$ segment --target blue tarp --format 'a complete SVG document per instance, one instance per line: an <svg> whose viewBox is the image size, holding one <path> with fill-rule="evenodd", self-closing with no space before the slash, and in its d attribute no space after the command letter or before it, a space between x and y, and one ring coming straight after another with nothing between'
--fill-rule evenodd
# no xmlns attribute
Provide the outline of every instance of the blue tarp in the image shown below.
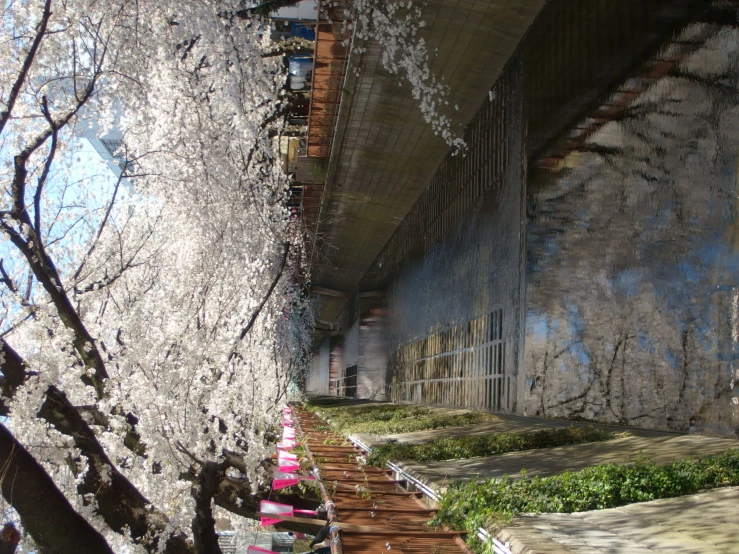
<svg viewBox="0 0 739 554"><path fill-rule="evenodd" d="M303 38L311 41L315 41L315 29L313 25L309 25L304 23L292 22L290 25L290 36Z"/></svg>

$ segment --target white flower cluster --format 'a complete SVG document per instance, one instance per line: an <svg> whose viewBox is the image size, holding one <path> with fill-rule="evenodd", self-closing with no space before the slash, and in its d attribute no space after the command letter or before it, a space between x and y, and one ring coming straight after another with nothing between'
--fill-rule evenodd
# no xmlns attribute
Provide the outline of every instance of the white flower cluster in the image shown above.
<svg viewBox="0 0 739 554"><path fill-rule="evenodd" d="M355 42L353 46L353 53L364 53L367 47L360 45L375 42L381 46L381 63L385 69L404 78L410 86L413 99L417 102L424 119L432 128L435 134L439 136L456 151L465 149L465 141L453 131L451 119L444 113L448 104L448 87L439 82L430 69L429 53L424 39L418 35L418 30L425 26L421 9L410 1L362 0L354 0L344 13L346 25L355 28Z"/></svg>
<svg viewBox="0 0 739 554"><path fill-rule="evenodd" d="M268 25L242 10L241 0L20 0L6 4L0 27L0 178L3 182L0 215L2 274L0 289L0 337L25 361L25 379L2 404L9 412L8 429L38 459L72 503L120 552L129 541L137 551L147 541L130 526L114 533L88 486L107 487L122 474L148 502L160 536L178 530L187 535L195 512L190 482L182 479L206 462L236 455L253 491L266 476L261 463L268 456L280 409L308 361L314 309L295 276L304 264L301 233L283 205L289 184L271 140L280 131L285 69L270 42ZM419 10L408 3L356 0L350 16L360 39L381 41L384 67L406 77L428 123L452 147L463 147L441 109L447 91L429 72L427 49L415 31L422 26ZM80 171L77 132L92 129L101 137L111 130L122 132L119 180ZM91 453L70 431L44 409L51 393L62 396L84 423L66 423L94 436L110 463Z"/></svg>

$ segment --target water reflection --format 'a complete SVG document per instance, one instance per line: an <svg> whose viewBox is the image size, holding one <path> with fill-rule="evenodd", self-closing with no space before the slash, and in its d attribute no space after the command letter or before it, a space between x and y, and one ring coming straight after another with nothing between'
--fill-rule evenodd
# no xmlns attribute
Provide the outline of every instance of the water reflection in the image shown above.
<svg viewBox="0 0 739 554"><path fill-rule="evenodd" d="M518 412L555 417L571 417L652 427L734 434L739 431L739 389L733 388L739 374L739 238L737 170L739 147L739 31L727 27L681 65L679 73L661 79L630 106L622 121L609 123L590 139L585 149L570 155L562 172L539 177L529 185L527 239L527 305L525 359L525 405Z"/></svg>

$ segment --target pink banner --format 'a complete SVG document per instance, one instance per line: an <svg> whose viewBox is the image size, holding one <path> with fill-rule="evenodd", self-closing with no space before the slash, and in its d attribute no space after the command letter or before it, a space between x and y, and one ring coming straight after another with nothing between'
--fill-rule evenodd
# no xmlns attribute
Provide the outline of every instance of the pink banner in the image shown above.
<svg viewBox="0 0 739 554"><path fill-rule="evenodd" d="M286 478L282 479L274 478L272 485L272 490L276 491L290 486L298 484L299 480L296 475L294 478ZM287 473L286 475L295 475Z"/></svg>
<svg viewBox="0 0 739 554"><path fill-rule="evenodd" d="M300 469L300 466L297 464L291 463L293 464L287 463L284 465L278 465L278 470L282 472L292 472L296 471Z"/></svg>
<svg viewBox="0 0 739 554"><path fill-rule="evenodd" d="M299 481L314 481L316 477L299 475L295 473L277 470L275 471L272 485L272 489L276 491L286 487L298 484Z"/></svg>
<svg viewBox="0 0 739 554"><path fill-rule="evenodd" d="M281 450L278 454L278 459L281 460L294 461L294 462L298 460L298 456L295 454L290 453L282 451Z"/></svg>
<svg viewBox="0 0 739 554"><path fill-rule="evenodd" d="M275 552L274 551L265 549L257 546L255 546L251 545L247 547L246 552L248 554L279 554Z"/></svg>
<svg viewBox="0 0 739 554"><path fill-rule="evenodd" d="M276 447L279 451L283 451L290 450L296 447L297 445L298 444L294 441L290 440L283 440L283 441L276 443Z"/></svg>
<svg viewBox="0 0 739 554"><path fill-rule="evenodd" d="M284 504L263 500L260 503L260 511L264 514L268 514L268 516L261 516L261 526L273 525L283 520L281 517L291 517L296 514L307 515L317 515L317 512L313 510L294 510L292 506Z"/></svg>
<svg viewBox="0 0 739 554"><path fill-rule="evenodd" d="M292 506L287 505L264 500L260 501L260 512L267 514L275 517L262 516L260 522L261 526L273 525L283 520L279 516L293 517L293 510Z"/></svg>

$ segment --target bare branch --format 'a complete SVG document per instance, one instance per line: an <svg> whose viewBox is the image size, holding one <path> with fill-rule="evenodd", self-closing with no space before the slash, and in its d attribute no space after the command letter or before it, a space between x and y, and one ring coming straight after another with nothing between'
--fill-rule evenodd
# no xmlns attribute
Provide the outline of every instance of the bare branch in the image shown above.
<svg viewBox="0 0 739 554"><path fill-rule="evenodd" d="M34 228L37 236L41 237L41 199L44 187L48 177L50 169L56 154L57 146L58 131L49 111L47 100L46 96L43 95L41 105L42 112L50 127L51 131L51 140L50 151L46 158L42 172L38 180L36 190L34 196Z"/></svg>
<svg viewBox="0 0 739 554"><path fill-rule="evenodd" d="M4 260L0 258L0 273L1 277L0 281L4 283L12 293L17 293L17 288L12 280L6 271L3 264Z"/></svg>
<svg viewBox="0 0 739 554"><path fill-rule="evenodd" d="M8 100L6 104L7 108L4 112L0 113L0 135L10 117L10 116L21 89L26 79L47 29L47 27L51 14L51 0L46 0L43 13L41 19L36 28L36 34L22 66L11 90Z"/></svg>
<svg viewBox="0 0 739 554"><path fill-rule="evenodd" d="M283 273L287 260L290 247L290 243L285 243L283 255L279 268L267 292L247 324L242 330L239 336L239 341L243 340L251 329L264 306L271 296ZM230 359L234 359L235 352L231 355Z"/></svg>

